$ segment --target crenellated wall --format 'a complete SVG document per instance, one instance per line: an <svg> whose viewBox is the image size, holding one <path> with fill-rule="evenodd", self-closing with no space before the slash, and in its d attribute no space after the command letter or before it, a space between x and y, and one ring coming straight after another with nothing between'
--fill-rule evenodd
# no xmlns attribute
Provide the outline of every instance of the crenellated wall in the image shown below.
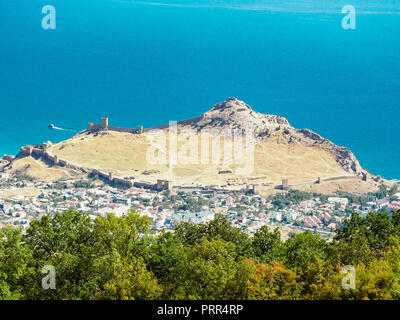
<svg viewBox="0 0 400 320"><path fill-rule="evenodd" d="M127 128L111 126L108 126L107 129L111 131L124 132L135 134L139 134L139 130L137 129Z"/></svg>
<svg viewBox="0 0 400 320"><path fill-rule="evenodd" d="M112 131L123 132L135 134L139 134L143 133L143 127L141 126L136 127L138 128L126 128L114 126L109 126L108 123L108 118L103 117L102 119L101 117L101 125L93 123L88 123L88 132L105 131L109 130Z"/></svg>
<svg viewBox="0 0 400 320"><path fill-rule="evenodd" d="M105 182L113 185L120 188L127 189L134 187L161 191L167 189L169 185L169 181L163 180L159 180L155 183L143 181L133 181L135 177L125 178L115 177L112 173L108 173L101 171L97 169L93 169L91 173L98 176L99 178Z"/></svg>
<svg viewBox="0 0 400 320"><path fill-rule="evenodd" d="M102 118L101 120L102 124L101 125L93 123L88 123L88 132L105 131L109 130L112 131L123 132L135 134L141 134L148 131L153 130L160 129L164 129L169 127L169 124L159 126L145 129L144 130L143 126L139 126L136 128L126 128L114 126L109 126L108 123L108 118ZM204 118L204 114L201 115L201 116L183 120L177 122L178 125L183 125L188 124L194 121L200 120L200 119Z"/></svg>

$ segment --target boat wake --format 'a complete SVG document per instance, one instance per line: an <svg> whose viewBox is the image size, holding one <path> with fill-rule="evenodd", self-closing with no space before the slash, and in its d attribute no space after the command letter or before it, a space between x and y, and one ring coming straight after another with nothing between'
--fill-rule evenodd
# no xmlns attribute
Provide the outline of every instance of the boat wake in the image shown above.
<svg viewBox="0 0 400 320"><path fill-rule="evenodd" d="M74 132L79 132L79 130L73 129L63 128L55 126L54 124L51 124L48 126L50 129L63 131Z"/></svg>

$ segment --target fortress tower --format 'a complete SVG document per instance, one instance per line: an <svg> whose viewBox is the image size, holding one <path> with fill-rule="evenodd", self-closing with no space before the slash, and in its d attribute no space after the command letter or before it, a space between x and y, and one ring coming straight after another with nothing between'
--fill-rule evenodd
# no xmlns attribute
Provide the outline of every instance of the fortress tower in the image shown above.
<svg viewBox="0 0 400 320"><path fill-rule="evenodd" d="M289 189L288 180L289 179L283 179L282 182L282 190L287 190Z"/></svg>
<svg viewBox="0 0 400 320"><path fill-rule="evenodd" d="M101 127L105 130L109 129L108 128L108 118L106 117L102 117L101 120Z"/></svg>

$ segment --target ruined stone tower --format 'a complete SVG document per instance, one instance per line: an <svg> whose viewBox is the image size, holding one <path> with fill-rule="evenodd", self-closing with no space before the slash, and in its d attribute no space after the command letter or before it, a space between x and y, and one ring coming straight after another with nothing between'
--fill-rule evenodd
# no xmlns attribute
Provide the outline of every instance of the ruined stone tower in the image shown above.
<svg viewBox="0 0 400 320"><path fill-rule="evenodd" d="M105 130L109 129L108 128L108 118L106 117L102 117L101 120L101 127Z"/></svg>

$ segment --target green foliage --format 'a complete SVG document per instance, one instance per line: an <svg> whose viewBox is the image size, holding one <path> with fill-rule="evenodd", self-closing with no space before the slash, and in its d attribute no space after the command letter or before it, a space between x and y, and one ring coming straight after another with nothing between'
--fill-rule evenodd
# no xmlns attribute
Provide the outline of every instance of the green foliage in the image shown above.
<svg viewBox="0 0 400 320"><path fill-rule="evenodd" d="M21 230L8 227L0 230L0 299L16 299L23 298L23 292L26 285L31 283L30 280L31 276L34 272L33 268L28 265L32 258L32 252L31 248L23 244Z"/></svg>
<svg viewBox="0 0 400 320"><path fill-rule="evenodd" d="M286 193L280 193L273 196L271 200L273 205L274 205L280 209L281 209L288 206L292 204L297 204L301 202L301 201L308 200L312 199L313 197L320 196L319 194L311 193L303 191L291 189Z"/></svg>
<svg viewBox="0 0 400 320"><path fill-rule="evenodd" d="M371 213L364 219L354 212L351 217L342 229L338 231L334 239L335 245L340 252L342 262L346 264L356 264L360 261L367 265L373 258L373 257L382 255L387 249L389 244L390 236L398 238L400 237L400 211L396 211L391 218L387 212Z"/></svg>
<svg viewBox="0 0 400 320"><path fill-rule="evenodd" d="M146 235L150 226L150 219L146 216L142 216L131 210L128 214L119 218L113 214L109 214L105 217L96 218L96 231L100 237L97 240L100 247L99 250L105 250L105 252L116 251L123 257L127 257L138 250L137 247L141 244L140 237Z"/></svg>
<svg viewBox="0 0 400 320"><path fill-rule="evenodd" d="M159 298L162 292L162 287L158 285L157 279L147 270L144 262L140 259L133 257L129 258L125 258L117 261L114 276L105 283L103 290L96 293L95 297L96 299L125 300L132 300L139 299L143 300L150 299L155 299Z"/></svg>
<svg viewBox="0 0 400 320"><path fill-rule="evenodd" d="M36 179L32 177L27 174L20 174L18 175L14 175L14 178L18 181L22 181L26 180L27 181L32 181Z"/></svg>
<svg viewBox="0 0 400 320"><path fill-rule="evenodd" d="M87 180L79 180L73 183L74 188L89 188L93 187L93 183L91 181Z"/></svg>
<svg viewBox="0 0 400 320"><path fill-rule="evenodd" d="M240 229L232 226L229 220L225 217L221 215L216 215L215 219L206 224L200 224L180 223L175 228L175 235L181 240L184 245L191 245L201 241L202 237L207 237L208 239L219 238L225 241L234 243L238 253L243 254L251 250L251 242L248 235L240 231Z"/></svg>
<svg viewBox="0 0 400 320"><path fill-rule="evenodd" d="M301 285L298 281L298 275L293 271L284 267L282 262L274 262L268 265L258 264L257 263L255 272L253 272L249 280L248 293L247 299L264 300L292 300L300 298L301 289Z"/></svg>
<svg viewBox="0 0 400 320"><path fill-rule="evenodd" d="M252 246L253 256L263 263L269 263L273 261L280 261L281 257L282 247L281 237L278 227L272 232L270 232L267 226L263 226L255 233L252 242Z"/></svg>
<svg viewBox="0 0 400 320"><path fill-rule="evenodd" d="M265 225L251 237L231 225L225 217L221 216L205 224L179 224L174 231L154 235L149 232L150 220L133 211L121 217L112 214L92 220L87 213L69 211L33 221L24 234L17 228L8 227L0 230L0 299L224 299L400 299L400 211L390 215L386 213L369 214L364 220L354 213L330 244L310 231L293 235L283 243L278 229L270 231ZM56 288L45 290L41 284L44 275L41 271L45 265L55 266L56 274ZM344 265L352 265L356 272L355 288L344 289L342 285L344 275L341 271Z"/></svg>
<svg viewBox="0 0 400 320"><path fill-rule="evenodd" d="M155 238L148 239L147 244L143 253L143 258L145 262L148 267L160 281L161 283L166 284L173 281L170 272L179 262L180 258L180 251L182 247L182 244L180 240L170 232L164 232Z"/></svg>
<svg viewBox="0 0 400 320"><path fill-rule="evenodd" d="M179 251L179 258L176 264L170 269L172 281L167 286L167 292L168 296L174 299L204 299L208 300L215 299L227 299L231 297L230 288L235 280L235 276L238 268L237 267L235 247L233 243L224 241L219 239L208 240L207 238L202 238L199 242L185 247L181 247Z"/></svg>
<svg viewBox="0 0 400 320"><path fill-rule="evenodd" d="M318 261L318 259L326 260L329 246L327 242L321 238L319 234L312 234L309 230L299 234L295 234L290 237L284 244L283 248L285 265L290 268L297 271L302 271L306 270L309 265Z"/></svg>

